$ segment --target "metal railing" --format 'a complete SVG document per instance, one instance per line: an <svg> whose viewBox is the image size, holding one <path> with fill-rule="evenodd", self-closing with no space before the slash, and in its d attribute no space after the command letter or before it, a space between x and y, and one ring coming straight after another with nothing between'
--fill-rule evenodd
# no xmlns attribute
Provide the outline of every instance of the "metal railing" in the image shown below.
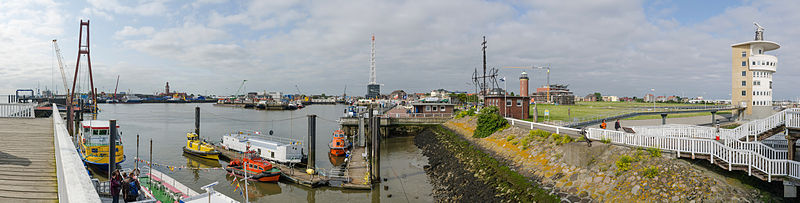
<svg viewBox="0 0 800 203"><path fill-rule="evenodd" d="M386 116L390 118L448 118L453 116L453 114L451 113L387 113Z"/></svg>
<svg viewBox="0 0 800 203"><path fill-rule="evenodd" d="M573 135L577 134L581 131L578 129L572 128L553 125L544 124L540 123L536 123L528 121L521 120L513 118L506 117L505 119L509 121L512 126L516 125L517 126L524 126L532 130L535 129L539 129L548 130L556 133L557 134L562 134L562 132L569 133Z"/></svg>
<svg viewBox="0 0 800 203"><path fill-rule="evenodd" d="M654 135L640 134L636 134L592 128L587 130L587 138L594 140L606 140L612 143L638 147L650 147L677 152L680 157L680 153L685 153L689 154L693 157L698 154L703 155L708 155L712 163L715 163L715 158L725 163L716 163L722 165L727 164L727 169L731 171L734 165L747 167L748 175L752 175L754 169L763 173L767 176L767 181L771 182L773 176L786 176L794 178L800 178L800 162L778 158L772 158L765 156L760 152L747 149L736 149L714 140L679 137L669 137Z"/></svg>
<svg viewBox="0 0 800 203"><path fill-rule="evenodd" d="M0 104L0 118L34 118L35 114L34 112L35 104L27 103L15 103L11 104Z"/></svg>

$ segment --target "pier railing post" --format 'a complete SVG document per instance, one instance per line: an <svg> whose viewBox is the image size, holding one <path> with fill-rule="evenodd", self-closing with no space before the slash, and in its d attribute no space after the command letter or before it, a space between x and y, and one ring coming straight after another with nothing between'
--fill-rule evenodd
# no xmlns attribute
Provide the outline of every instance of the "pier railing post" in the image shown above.
<svg viewBox="0 0 800 203"><path fill-rule="evenodd" d="M307 161L307 169L312 169L316 170L315 165L315 140L316 128L315 123L316 115L311 114L313 115L308 115L308 138L307 143L309 147L308 153L309 153Z"/></svg>
<svg viewBox="0 0 800 203"><path fill-rule="evenodd" d="M374 150L375 150L373 154L374 158L374 171L375 181L380 182L381 178L380 173L380 143L381 137L380 126L380 122L381 118L376 116L374 120L375 126L374 124L374 129L373 133L374 137L373 142Z"/></svg>
<svg viewBox="0 0 800 203"><path fill-rule="evenodd" d="M108 162L109 168L108 173L109 171L109 176L107 177L111 178L112 176L111 175L115 169L116 158L115 153L116 155L116 139L117 135L116 120L109 120L109 130L110 128L109 137L109 157Z"/></svg>

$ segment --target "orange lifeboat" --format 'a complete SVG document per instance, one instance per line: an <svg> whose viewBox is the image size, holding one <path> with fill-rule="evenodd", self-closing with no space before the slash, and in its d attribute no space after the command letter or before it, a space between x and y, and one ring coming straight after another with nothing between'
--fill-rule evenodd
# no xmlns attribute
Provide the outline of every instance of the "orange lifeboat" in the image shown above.
<svg viewBox="0 0 800 203"><path fill-rule="evenodd" d="M336 130L333 134L333 138L329 144L330 152L331 155L336 156L341 156L345 155L347 151L350 146L350 144L346 139L346 137L343 130Z"/></svg>
<svg viewBox="0 0 800 203"><path fill-rule="evenodd" d="M245 158L241 159L234 159L225 167L226 171L227 171L241 177L246 176L251 180L262 182L276 182L280 179L281 173L280 169L276 168L269 162L257 156L253 156L254 152L252 151L246 153Z"/></svg>

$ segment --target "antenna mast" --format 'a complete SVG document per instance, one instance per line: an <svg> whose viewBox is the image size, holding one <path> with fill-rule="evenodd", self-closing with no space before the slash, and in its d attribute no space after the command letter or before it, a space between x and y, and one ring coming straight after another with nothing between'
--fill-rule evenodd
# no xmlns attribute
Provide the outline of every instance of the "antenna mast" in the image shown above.
<svg viewBox="0 0 800 203"><path fill-rule="evenodd" d="M376 80L376 76L375 57L375 37L374 33L372 34L371 47L370 67L370 79L369 84L371 85L375 85L377 84Z"/></svg>

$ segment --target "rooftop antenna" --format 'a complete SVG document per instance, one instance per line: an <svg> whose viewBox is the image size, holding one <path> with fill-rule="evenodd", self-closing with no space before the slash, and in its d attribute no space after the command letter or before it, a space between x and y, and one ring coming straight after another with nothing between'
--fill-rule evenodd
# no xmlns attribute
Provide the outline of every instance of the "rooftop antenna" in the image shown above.
<svg viewBox="0 0 800 203"><path fill-rule="evenodd" d="M764 27L760 26L758 23L754 22L755 27L756 25L755 40L758 41L762 41L763 39L763 35Z"/></svg>

